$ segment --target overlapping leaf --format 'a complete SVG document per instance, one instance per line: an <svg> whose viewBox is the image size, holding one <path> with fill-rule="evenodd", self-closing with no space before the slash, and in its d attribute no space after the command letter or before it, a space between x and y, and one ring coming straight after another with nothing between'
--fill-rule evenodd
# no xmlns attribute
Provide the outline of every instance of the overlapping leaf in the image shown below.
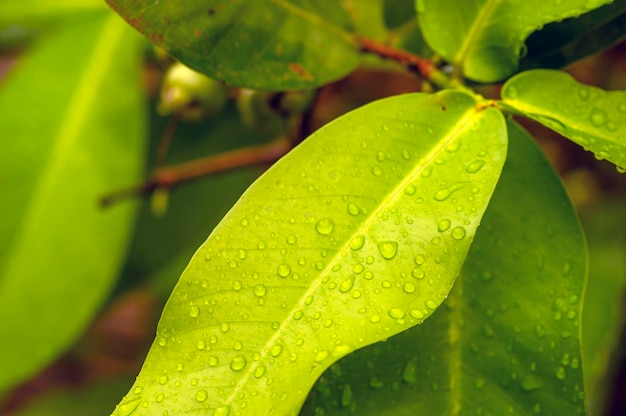
<svg viewBox="0 0 626 416"><path fill-rule="evenodd" d="M142 169L144 130L139 82L138 49L140 38L113 14L105 10L102 14L70 23L50 34L25 55L0 89L0 116L2 120L3 138L0 142L0 184L4 196L0 211L0 351L3 365L0 374L0 391L29 376L58 355L76 338L90 319L116 278L134 216L134 211L129 205L106 212L98 208L97 200L104 193L138 180Z"/></svg>
<svg viewBox="0 0 626 416"><path fill-rule="evenodd" d="M223 80L232 85L256 88L282 89L318 86L346 75L359 63L358 47L352 42L350 18L339 2L314 2L307 0L197 0L181 2L177 0L165 0L157 2L149 0L107 0L110 5L131 24L158 45L164 48L187 65L214 78Z"/></svg>
<svg viewBox="0 0 626 416"><path fill-rule="evenodd" d="M321 378L309 397L302 414L399 416L426 415L432 416L478 414L491 415L584 414L584 408L580 347L581 298L583 294L586 269L585 241L575 214L557 177L530 137L517 126L509 123L510 150L502 175L459 277L449 297L428 321L388 340L357 351L331 367Z"/></svg>
<svg viewBox="0 0 626 416"><path fill-rule="evenodd" d="M610 0L579 0L557 1L533 0L513 0L509 1L491 0L468 1L464 0L416 0L419 21L426 40L434 51L440 54L451 63L459 67L460 72L470 79L482 82L493 82L501 80L514 73L517 67L520 52L528 35L548 23L580 15L612 1Z"/></svg>
<svg viewBox="0 0 626 416"><path fill-rule="evenodd" d="M500 173L506 150L506 135L503 117L495 108L483 108L467 93L448 91L436 95L410 94L382 100L358 109L322 128L269 170L243 196L194 256L169 301L157 330L157 338L134 386L118 407L114 415L175 413L198 414L296 414L316 378L334 361L360 347L382 340L426 319L446 297L458 273Z"/></svg>
<svg viewBox="0 0 626 416"><path fill-rule="evenodd" d="M562 22L557 22L547 25L543 29L532 34L526 41L528 51L519 62L520 71L537 68L561 68L570 63L599 52L612 46L626 37L626 1L615 1L610 4L599 8L577 18L568 19Z"/></svg>
<svg viewBox="0 0 626 416"><path fill-rule="evenodd" d="M515 76L506 83L502 91L502 96L504 103L520 113L541 123L591 151L600 159L606 159L617 165L619 169L626 169L626 91L608 91L578 83L570 75L560 71L548 70L530 70Z"/></svg>

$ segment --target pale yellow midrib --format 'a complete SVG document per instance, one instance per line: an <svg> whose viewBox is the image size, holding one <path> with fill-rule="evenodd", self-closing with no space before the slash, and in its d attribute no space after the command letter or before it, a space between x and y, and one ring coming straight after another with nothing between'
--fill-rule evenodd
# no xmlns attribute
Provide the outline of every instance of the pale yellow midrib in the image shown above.
<svg viewBox="0 0 626 416"><path fill-rule="evenodd" d="M80 136L80 130L84 126L90 111L97 97L97 92L101 90L102 83L115 57L115 51L122 39L127 24L117 16L111 13L107 13L100 36L94 44L92 57L86 57L89 61L85 68L84 74L76 86L73 97L70 101L64 119L59 125L58 132L53 140L55 146L45 166L41 169L40 177L33 189L32 196L28 202L28 206L21 220L21 226L15 231L16 238L7 256L9 260L4 272L6 276L14 276L24 260L20 254L28 251L26 245L38 234L38 226L43 220L47 208L43 202L51 200L53 189L58 180L67 159L72 157L71 150Z"/></svg>
<svg viewBox="0 0 626 416"><path fill-rule="evenodd" d="M488 0L487 2L480 11L465 38L454 59L454 64L463 66L464 62L470 54L472 50L476 45L476 40L482 32L483 27L490 17L498 4L500 3L500 0Z"/></svg>
<svg viewBox="0 0 626 416"><path fill-rule="evenodd" d="M436 157L463 132L465 127L479 111L475 106L467 111L449 132L447 140L443 140L428 153L423 164L418 164L411 174L401 181L388 198L382 200L378 206L370 212L372 213L363 224L350 237L346 238L345 249L353 238L365 232L377 218L376 214L382 209L384 205L393 205L402 194L405 188L419 177L426 167L433 163ZM270 339L265 344L260 351L262 357L253 363L245 374L237 384L233 391L223 404L225 405L231 405L243 386L245 385L258 366L261 361L266 357L270 347L282 336L294 313L304 305L305 300L319 288L323 279L319 278L301 297L292 309L286 313L286 317ZM324 276L329 273L341 256L343 249L339 249L334 257L328 263L324 270L321 271L319 276Z"/></svg>

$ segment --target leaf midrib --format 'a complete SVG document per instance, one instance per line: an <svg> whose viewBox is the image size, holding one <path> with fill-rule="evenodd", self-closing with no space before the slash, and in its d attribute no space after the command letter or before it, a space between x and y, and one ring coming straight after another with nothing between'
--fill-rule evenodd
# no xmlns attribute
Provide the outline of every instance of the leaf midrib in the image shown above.
<svg viewBox="0 0 626 416"><path fill-rule="evenodd" d="M489 20L500 0L488 0L486 4L482 7L464 39L464 41L461 45L455 57L454 62L456 64L463 64L476 45L477 40L482 32L483 29Z"/></svg>
<svg viewBox="0 0 626 416"><path fill-rule="evenodd" d="M303 307L306 299L318 290L325 275L329 274L341 256L342 251L349 248L349 242L355 237L364 233L378 218L375 214L388 205L393 205L402 194L404 189L411 183L416 180L427 167L434 163L436 157L462 133L480 110L474 106L466 111L460 119L453 126L440 142L429 151L422 164L418 163L411 173L404 178L394 189L387 198L382 198L381 202L376 208L372 209L371 214L353 234L345 239L344 246L340 248L320 273L318 278L294 305L292 309L285 314L286 318L281 323L272 336L259 350L261 357L252 364L237 384L230 395L225 401L223 405L231 405L252 374L267 355L270 347L282 336L294 313Z"/></svg>

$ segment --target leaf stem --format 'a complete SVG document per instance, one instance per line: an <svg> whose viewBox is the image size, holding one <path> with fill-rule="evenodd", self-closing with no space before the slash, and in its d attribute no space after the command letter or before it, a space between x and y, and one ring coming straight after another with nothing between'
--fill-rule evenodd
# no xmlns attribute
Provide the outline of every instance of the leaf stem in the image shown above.
<svg viewBox="0 0 626 416"><path fill-rule="evenodd" d="M410 52L394 48L382 43L364 37L356 36L355 38L362 51L375 54L383 58L395 61L405 66L411 71L415 72L423 78L429 81L437 87L444 88L450 84L450 79L448 75L438 69L431 60L419 56Z"/></svg>
<svg viewBox="0 0 626 416"><path fill-rule="evenodd" d="M170 189L182 183L208 175L250 165L269 163L273 163L288 152L292 147L292 143L283 136L266 144L258 146L252 146L214 155L173 166L159 168L143 183L136 186L114 192L101 198L100 203L104 208L122 200L135 197L149 196L158 189Z"/></svg>

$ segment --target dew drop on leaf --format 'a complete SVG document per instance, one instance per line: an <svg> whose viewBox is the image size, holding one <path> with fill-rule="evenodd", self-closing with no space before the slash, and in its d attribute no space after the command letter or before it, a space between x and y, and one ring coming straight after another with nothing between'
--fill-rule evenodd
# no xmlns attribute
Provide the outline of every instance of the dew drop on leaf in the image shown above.
<svg viewBox="0 0 626 416"><path fill-rule="evenodd" d="M272 357L278 357L281 353L283 350L283 349L282 345L278 344L276 345L275 345L270 349L270 353Z"/></svg>
<svg viewBox="0 0 626 416"><path fill-rule="evenodd" d="M484 166L485 162L486 161L478 159L472 162L466 166L465 171L468 173L473 174L478 172Z"/></svg>
<svg viewBox="0 0 626 416"><path fill-rule="evenodd" d="M224 332L228 332L230 328L229 324L227 323L222 323L220 327L221 331Z"/></svg>
<svg viewBox="0 0 626 416"><path fill-rule="evenodd" d="M349 203L347 206L348 213L351 215L355 216L359 214L360 212L360 211L359 207L355 204L353 203Z"/></svg>
<svg viewBox="0 0 626 416"><path fill-rule="evenodd" d="M189 311L189 315L194 318L199 316L199 308L196 306L191 306Z"/></svg>
<svg viewBox="0 0 626 416"><path fill-rule="evenodd" d="M416 285L410 282L406 282L403 286L403 291L408 294L411 294L415 292L416 290Z"/></svg>
<svg viewBox="0 0 626 416"><path fill-rule="evenodd" d="M425 304L427 308L431 309L433 310L437 308L437 302L431 299L428 299Z"/></svg>
<svg viewBox="0 0 626 416"><path fill-rule="evenodd" d="M208 397L208 394L206 390L198 390L195 395L195 397L196 401L200 402L204 402Z"/></svg>
<svg viewBox="0 0 626 416"><path fill-rule="evenodd" d="M564 380L566 376L566 373L564 368L560 366L559 366L556 371L555 376L556 374L557 379L562 380Z"/></svg>
<svg viewBox="0 0 626 416"><path fill-rule="evenodd" d="M355 280L355 275L352 275L343 280L339 287L339 291L342 293L346 293L350 291L352 288L354 284Z"/></svg>
<svg viewBox="0 0 626 416"><path fill-rule="evenodd" d="M445 220L441 220L438 225L438 231L441 232L446 231L451 225L451 221L448 219L443 219Z"/></svg>
<svg viewBox="0 0 626 416"><path fill-rule="evenodd" d="M334 224L333 220L329 219L323 219L316 223L315 229L318 233L322 235L326 235L330 234L333 230L334 228Z"/></svg>
<svg viewBox="0 0 626 416"><path fill-rule="evenodd" d="M132 414L137 408L141 401L139 398L119 405L117 408L116 412L113 414L116 416L128 416Z"/></svg>
<svg viewBox="0 0 626 416"><path fill-rule="evenodd" d="M285 264L282 264L278 266L277 271L279 276L284 278L289 276L291 272L291 269L289 265Z"/></svg>
<svg viewBox="0 0 626 416"><path fill-rule="evenodd" d="M351 404L353 399L353 395L352 390L349 384L346 384L343 389L342 391L341 400L341 404L343 407L347 407Z"/></svg>
<svg viewBox="0 0 626 416"><path fill-rule="evenodd" d="M416 268L412 270L411 274L414 278L419 279L423 279L425 276L425 272L420 268Z"/></svg>
<svg viewBox="0 0 626 416"><path fill-rule="evenodd" d="M228 406L222 406L215 409L212 416L228 416L230 412L230 407Z"/></svg>
<svg viewBox="0 0 626 416"><path fill-rule="evenodd" d="M323 350L321 351L319 351L315 356L315 361L320 362L326 359L330 355L329 351Z"/></svg>
<svg viewBox="0 0 626 416"><path fill-rule="evenodd" d="M388 312L389 316L394 319L399 319L404 318L405 314L403 310L398 308L391 308Z"/></svg>
<svg viewBox="0 0 626 416"><path fill-rule="evenodd" d="M521 386L523 390L528 392L539 389L543 386L543 383L541 379L534 375L529 375L525 377L524 378L521 383Z"/></svg>
<svg viewBox="0 0 626 416"><path fill-rule="evenodd" d="M456 240L460 240L464 238L466 234L466 230L462 227L455 227L451 232L452 237Z"/></svg>
<svg viewBox="0 0 626 416"><path fill-rule="evenodd" d="M260 365L255 369L254 373L254 377L257 378L259 378L263 376L264 375L266 371L266 367L262 365Z"/></svg>
<svg viewBox="0 0 626 416"><path fill-rule="evenodd" d="M404 381L409 384L414 384L418 381L417 372L417 366L416 359L413 359L409 360L403 371L402 376L403 381Z"/></svg>
<svg viewBox="0 0 626 416"><path fill-rule="evenodd" d="M235 371L239 371L243 369L246 365L246 360L245 356L241 355L237 355L231 360L230 365L231 370Z"/></svg>
<svg viewBox="0 0 626 416"><path fill-rule="evenodd" d="M605 124L606 120L606 113L602 110L595 108L592 112L590 116L590 120L592 124L599 127Z"/></svg>
<svg viewBox="0 0 626 416"><path fill-rule="evenodd" d="M398 247L398 243L394 241L383 241L378 244L378 248L380 253L382 257L388 260L392 259L396 256Z"/></svg>
<svg viewBox="0 0 626 416"><path fill-rule="evenodd" d="M382 168L381 170L380 166L373 166L371 170L372 174L376 176L380 176L382 173Z"/></svg>
<svg viewBox="0 0 626 416"><path fill-rule="evenodd" d="M358 250L362 248L364 244L365 240L365 236L361 235L360 235L356 237L355 237L351 240L349 245L352 250Z"/></svg>
<svg viewBox="0 0 626 416"><path fill-rule="evenodd" d="M253 291L255 295L260 297L264 296L267 292L267 290L265 286L261 284L259 284L254 287Z"/></svg>
<svg viewBox="0 0 626 416"><path fill-rule="evenodd" d="M423 254L419 254L415 256L414 261L417 265L421 265L424 264L426 258L425 257Z"/></svg>
<svg viewBox="0 0 626 416"><path fill-rule="evenodd" d="M434 194L434 199L437 201L443 201L449 198L452 194L460 189L466 185L463 183L458 183L442 189L441 189Z"/></svg>

